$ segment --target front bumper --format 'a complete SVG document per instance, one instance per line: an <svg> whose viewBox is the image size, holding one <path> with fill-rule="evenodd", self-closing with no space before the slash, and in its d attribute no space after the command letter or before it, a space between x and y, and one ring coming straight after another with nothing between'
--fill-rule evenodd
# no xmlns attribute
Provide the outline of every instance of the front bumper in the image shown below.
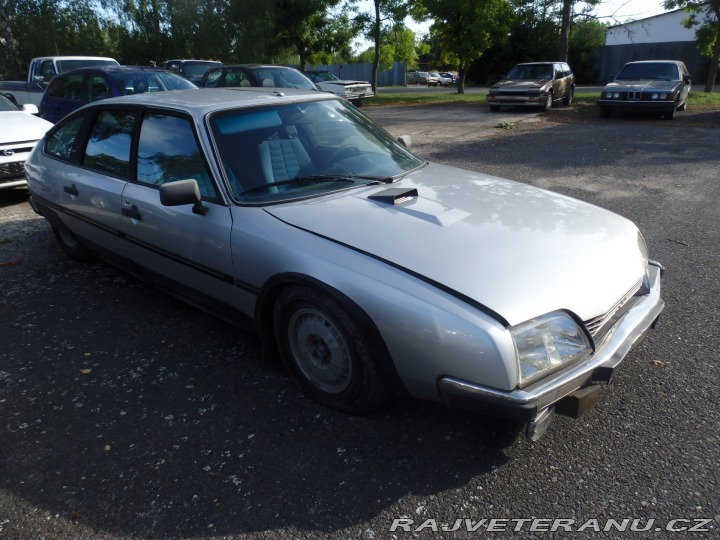
<svg viewBox="0 0 720 540"><path fill-rule="evenodd" d="M676 106L675 101L623 100L598 100L597 105L603 110L613 112L671 112Z"/></svg>
<svg viewBox="0 0 720 540"><path fill-rule="evenodd" d="M440 378L438 388L444 402L448 407L469 410L517 420L535 420L542 416L549 408L579 390L590 386L597 382L609 382L619 365L628 353L654 325L664 307L664 302L660 295L662 267L659 263L651 263L648 270L649 292L638 300L616 323L598 347L594 355L584 361L552 374L524 388L511 391L504 391L451 377Z"/></svg>
<svg viewBox="0 0 720 540"><path fill-rule="evenodd" d="M523 106L532 107L543 107L549 93L544 92L542 93L505 95L501 94L488 94L486 98L488 105L495 105L523 107Z"/></svg>

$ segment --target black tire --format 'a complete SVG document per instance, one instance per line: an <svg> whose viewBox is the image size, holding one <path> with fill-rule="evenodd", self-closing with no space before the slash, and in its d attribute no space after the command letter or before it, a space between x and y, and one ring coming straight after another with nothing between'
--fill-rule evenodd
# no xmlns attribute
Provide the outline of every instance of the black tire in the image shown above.
<svg viewBox="0 0 720 540"><path fill-rule="evenodd" d="M677 106L677 111L685 111L687 107L687 103L685 100L678 108Z"/></svg>
<svg viewBox="0 0 720 540"><path fill-rule="evenodd" d="M574 88L571 87L566 95L563 99L563 104L567 106L571 105L573 101L574 95Z"/></svg>
<svg viewBox="0 0 720 540"><path fill-rule="evenodd" d="M548 111L552 109L553 103L553 94L549 93L545 101L542 106L542 110L544 111Z"/></svg>
<svg viewBox="0 0 720 540"><path fill-rule="evenodd" d="M501 108L501 106L497 105L490 105L489 107L491 112L499 112Z"/></svg>
<svg viewBox="0 0 720 540"><path fill-rule="evenodd" d="M76 238L74 234L64 227L57 227L53 226L53 231L57 241L68 257L76 261L87 262L93 260L93 254Z"/></svg>
<svg viewBox="0 0 720 540"><path fill-rule="evenodd" d="M673 108L669 111L663 115L665 119L670 120L674 120L676 112L676 108L674 105Z"/></svg>
<svg viewBox="0 0 720 540"><path fill-rule="evenodd" d="M611 114L612 113L608 110L600 108L600 117L603 118L610 118Z"/></svg>
<svg viewBox="0 0 720 540"><path fill-rule="evenodd" d="M373 411L389 398L390 391L373 360L375 355L370 342L356 323L339 303L322 291L307 286L293 286L282 291L275 305L273 318L274 332L281 358L293 381L304 393L325 406L348 413L361 414Z"/></svg>

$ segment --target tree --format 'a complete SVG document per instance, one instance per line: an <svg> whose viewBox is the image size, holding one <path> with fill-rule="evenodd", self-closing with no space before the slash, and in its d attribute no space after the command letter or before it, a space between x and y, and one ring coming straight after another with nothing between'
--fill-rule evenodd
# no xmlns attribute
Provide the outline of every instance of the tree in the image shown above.
<svg viewBox="0 0 720 540"><path fill-rule="evenodd" d="M431 33L437 36L444 50L451 52L457 58L460 75L458 86L458 93L463 94L467 70L471 63L482 55L494 42L504 39L507 33L512 16L511 6L504 0L422 0L413 6L413 16L421 20L431 18L435 21L431 27Z"/></svg>
<svg viewBox="0 0 720 540"><path fill-rule="evenodd" d="M571 27L574 17L574 8L578 0L562 0L560 13L561 17L560 32L560 41L558 51L558 60L568 61ZM599 4L601 0L582 0L583 6L583 15L587 15L593 8Z"/></svg>
<svg viewBox="0 0 720 540"><path fill-rule="evenodd" d="M371 82L374 93L378 94L377 82L381 56L382 36L396 26L401 25L405 18L409 12L409 8L406 0L373 0L373 13L361 13L355 20L356 25L374 45L374 49L373 64Z"/></svg>
<svg viewBox="0 0 720 540"><path fill-rule="evenodd" d="M697 46L701 53L711 59L707 78L705 83L704 92L712 92L718 70L718 63L720 59L720 0L666 0L665 9L685 8L689 15L683 22L686 28L697 27L696 34Z"/></svg>

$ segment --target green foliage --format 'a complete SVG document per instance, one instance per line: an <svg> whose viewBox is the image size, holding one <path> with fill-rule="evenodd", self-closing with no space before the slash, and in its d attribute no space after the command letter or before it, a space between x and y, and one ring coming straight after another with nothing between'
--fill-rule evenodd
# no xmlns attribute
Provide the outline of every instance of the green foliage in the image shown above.
<svg viewBox="0 0 720 540"><path fill-rule="evenodd" d="M568 61L575 74L576 84L591 84L596 82L599 76L597 68L597 49L604 44L607 27L608 26L593 19L587 19L576 22L572 27L570 35Z"/></svg>
<svg viewBox="0 0 720 540"><path fill-rule="evenodd" d="M464 92L464 76L466 68L496 42L501 41L506 37L512 15L510 5L504 0L422 0L414 6L416 17L430 17L435 21L431 27L431 32L438 40L443 49L449 51L457 57L458 67L461 73L461 81L457 88L459 93Z"/></svg>

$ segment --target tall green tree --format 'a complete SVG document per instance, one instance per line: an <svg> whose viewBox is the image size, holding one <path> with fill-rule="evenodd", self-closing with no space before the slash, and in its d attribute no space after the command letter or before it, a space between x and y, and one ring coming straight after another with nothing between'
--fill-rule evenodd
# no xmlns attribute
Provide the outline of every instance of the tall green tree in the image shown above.
<svg viewBox="0 0 720 540"><path fill-rule="evenodd" d="M109 23L96 12L93 0L76 0L72 2L57 0L5 0L2 4L4 16L0 17L5 41L3 49L7 52L0 60L0 66L5 75L10 78L25 78L30 60L34 57L52 55L84 55L88 54L114 56L114 49L109 39L108 27Z"/></svg>
<svg viewBox="0 0 720 540"><path fill-rule="evenodd" d="M404 20L409 13L409 5L407 0L373 0L372 5L372 11L361 13L356 17L355 22L357 26L363 33L367 39L371 40L374 45L374 52L371 84L374 92L378 94L378 87L377 82L381 59L382 38L397 26L402 25Z"/></svg>
<svg viewBox="0 0 720 540"><path fill-rule="evenodd" d="M720 0L665 0L665 9L685 8L689 17L682 22L688 28L696 28L696 38L698 48L702 54L710 58L710 65L703 92L712 92L718 71L718 64L720 60Z"/></svg>
<svg viewBox="0 0 720 540"><path fill-rule="evenodd" d="M513 15L510 4L505 0L421 0L413 6L414 17L421 19L435 19L430 31L440 40L444 49L454 54L457 59L460 76L457 93L464 94L465 81L469 65L484 53L492 44L505 38Z"/></svg>
<svg viewBox="0 0 720 540"><path fill-rule="evenodd" d="M342 46L341 40L336 40L334 31L340 30L340 35L344 35L340 22L331 12L342 0L276 0L276 31L284 45L295 50L299 58L300 68L304 70L309 57L328 49L338 48Z"/></svg>

